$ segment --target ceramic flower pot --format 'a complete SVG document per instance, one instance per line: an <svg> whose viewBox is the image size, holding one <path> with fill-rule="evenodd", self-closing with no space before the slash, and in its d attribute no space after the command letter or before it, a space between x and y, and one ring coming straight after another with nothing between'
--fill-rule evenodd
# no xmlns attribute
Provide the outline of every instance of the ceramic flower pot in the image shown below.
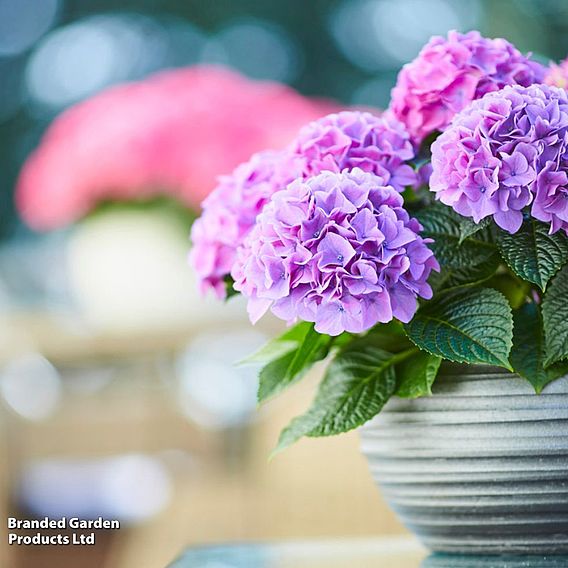
<svg viewBox="0 0 568 568"><path fill-rule="evenodd" d="M471 554L568 554L568 376L552 383L539 395L535 395L528 382L500 368L446 364L441 369L433 389L435 396L413 400L391 399L381 414L361 429L362 449L368 460L372 474L386 499L401 520L426 546L435 551Z"/></svg>
<svg viewBox="0 0 568 568"><path fill-rule="evenodd" d="M487 555L479 556L447 554L433 554L420 565L420 568L566 568L568 565L568 556L552 555L509 555L503 556Z"/></svg>

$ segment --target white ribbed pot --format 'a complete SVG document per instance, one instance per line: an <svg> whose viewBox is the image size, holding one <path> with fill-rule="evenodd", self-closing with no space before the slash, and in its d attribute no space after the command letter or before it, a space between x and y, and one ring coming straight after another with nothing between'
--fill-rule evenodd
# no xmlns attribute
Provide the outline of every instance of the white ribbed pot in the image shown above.
<svg viewBox="0 0 568 568"><path fill-rule="evenodd" d="M508 555L504 556L486 555L480 556L448 554L438 554L432 555L421 563L420 568L566 568L568 565L568 556L562 555Z"/></svg>
<svg viewBox="0 0 568 568"><path fill-rule="evenodd" d="M430 550L468 554L568 554L568 376L552 383L539 395L535 395L528 382L500 368L444 364L434 385L433 396L414 400L392 399L378 416L361 429L362 450L368 460L372 474L389 504L403 522Z"/></svg>

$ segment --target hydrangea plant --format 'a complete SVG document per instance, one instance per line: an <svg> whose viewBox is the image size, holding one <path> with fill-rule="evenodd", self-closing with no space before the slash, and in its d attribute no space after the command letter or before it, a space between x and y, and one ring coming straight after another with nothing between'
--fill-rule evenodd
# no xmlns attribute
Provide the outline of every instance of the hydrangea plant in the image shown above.
<svg viewBox="0 0 568 568"><path fill-rule="evenodd" d="M254 323L268 310L288 323L289 329L247 360L260 366L259 401L265 401L301 379L314 362L330 360L312 407L283 430L278 450L302 437L335 435L356 428L375 416L392 396L412 398L429 395L442 361L503 367L527 379L538 393L550 382L568 372L568 95L562 88L543 84L547 70L503 40L489 40L474 32L463 35L452 31L447 38L434 38L400 74L390 108L381 116L352 111L329 115L304 127L287 150L257 156L222 181L204 204L204 214L193 230L193 259L203 283L223 295L237 292L247 297L249 314Z"/></svg>

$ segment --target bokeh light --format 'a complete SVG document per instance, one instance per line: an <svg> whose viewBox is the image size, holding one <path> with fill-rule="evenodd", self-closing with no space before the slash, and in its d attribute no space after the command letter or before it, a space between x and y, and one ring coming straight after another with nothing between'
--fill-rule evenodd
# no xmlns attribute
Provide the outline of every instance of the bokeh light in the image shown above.
<svg viewBox="0 0 568 568"><path fill-rule="evenodd" d="M25 508L40 517L47 516L54 518L68 517L95 518L99 516L118 520L125 523L134 524L152 517L163 509L169 502L172 492L172 483L171 476L161 460L145 454L126 454L114 457L83 459L55 459L33 461L24 469L19 486L19 498Z"/></svg>
<svg viewBox="0 0 568 568"><path fill-rule="evenodd" d="M168 503L172 494L172 481L170 475L163 464L156 458L140 454L134 454L118 457L108 462L100 482L103 489L102 501L114 517L131 523L138 522L151 517L160 512Z"/></svg>
<svg viewBox="0 0 568 568"><path fill-rule="evenodd" d="M280 27L262 20L252 19L247 19L230 23L210 39L205 48L203 55L203 62L221 63L232 67L253 78L278 81L288 83L293 81L301 71L299 51L288 33Z"/></svg>
<svg viewBox="0 0 568 568"><path fill-rule="evenodd" d="M383 50L399 65L413 59L432 35L446 35L448 30L457 29L465 31L477 27L479 16L479 3L475 0L470 0L466 3L454 0L431 0L427 3L422 0L380 0L376 16L376 31Z"/></svg>
<svg viewBox="0 0 568 568"><path fill-rule="evenodd" d="M60 108L82 99L107 86L127 80L140 78L163 66L167 59L168 49L167 34L164 28L150 18L136 14L118 14L92 16L55 30L40 42L30 58L26 74L26 84L32 102L56 108Z"/></svg>
<svg viewBox="0 0 568 568"><path fill-rule="evenodd" d="M388 106L390 98L390 92L396 81L396 74L393 73L391 77L387 76L371 79L362 83L353 93L350 103L355 106L371 107L383 109Z"/></svg>
<svg viewBox="0 0 568 568"><path fill-rule="evenodd" d="M396 68L415 57L422 46L433 35L444 35L451 29L467 30L477 26L480 15L480 6L477 0L465 3L458 0L431 0L427 2L420 0L349 0L343 2L332 14L330 21L330 30L339 48L352 63L369 72Z"/></svg>
<svg viewBox="0 0 568 568"><path fill-rule="evenodd" d="M203 31L182 18L170 17L160 18L166 37L167 50L164 65L175 67L195 64L200 62L208 39L207 34Z"/></svg>
<svg viewBox="0 0 568 568"><path fill-rule="evenodd" d="M56 369L41 355L34 353L29 354L12 360L4 367L0 376L0 393L9 407L22 417L34 421L39 421L45 419L54 413L58 406L62 395L62 388L61 379Z"/></svg>
<svg viewBox="0 0 568 568"><path fill-rule="evenodd" d="M59 9L59 0L1 0L0 5L0 57L17 55L31 47L55 22Z"/></svg>
<svg viewBox="0 0 568 568"><path fill-rule="evenodd" d="M347 59L355 65L367 71L375 71L384 67L390 67L392 63L383 61L383 52L380 40L376 37L375 20L380 0L353 0L341 3L331 16L330 21L330 30L333 37L338 46Z"/></svg>
<svg viewBox="0 0 568 568"><path fill-rule="evenodd" d="M249 421L257 403L257 371L249 367L236 366L236 363L260 347L266 340L266 336L254 330L239 330L222 333L207 332L195 338L178 360L177 366L178 386L177 399L183 413L191 420L208 429L217 429L241 425Z"/></svg>

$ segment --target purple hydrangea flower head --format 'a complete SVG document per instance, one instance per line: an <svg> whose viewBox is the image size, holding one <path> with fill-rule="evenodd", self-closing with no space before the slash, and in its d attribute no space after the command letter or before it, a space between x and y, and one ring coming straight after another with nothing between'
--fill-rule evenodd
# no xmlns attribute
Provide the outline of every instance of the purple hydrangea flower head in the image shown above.
<svg viewBox="0 0 568 568"><path fill-rule="evenodd" d="M402 123L390 116L376 116L368 112L345 111L328 115L305 126L300 132L296 140L292 145L292 151L305 159L304 177L309 177L324 171L339 172L357 167L365 171L374 173L384 178L386 182L401 193L406 187L416 185L417 177L412 167L407 162L415 157L415 152L408 133Z"/></svg>
<svg viewBox="0 0 568 568"><path fill-rule="evenodd" d="M542 85L533 85L529 87L512 86L486 95L481 99L472 103L455 117L451 125L432 145L432 165L431 188L442 202L452 207L461 215L472 217L476 223L491 215L499 226L511 233L518 231L522 223L524 208L530 205L533 218L550 223L551 233L561 229L568 231L568 95L563 89Z"/></svg>
<svg viewBox="0 0 568 568"><path fill-rule="evenodd" d="M231 175L221 176L218 185L204 201L202 216L193 224L191 235L193 245L190 255L190 260L200 280L203 291L213 289L221 299L225 295L224 279L230 272L236 257L236 250L255 223L257 216L275 191L282 189L291 181L301 175L301 159L284 151L268 151L256 154L247 162L237 167Z"/></svg>
<svg viewBox="0 0 568 568"><path fill-rule="evenodd" d="M286 150L278 152L270 151L257 154L248 162L239 166L230 176L222 176L217 187L204 202L202 216L193 224L192 235L193 246L190 258L200 280L202 290L213 289L220 298L225 296L224 278L229 274L234 261L236 250L254 224L257 216L275 191L283 188L294 179L313 176L323 171L337 172L357 167L380 175L399 191L403 191L405 187L417 184L418 176L406 162L414 157L414 150L403 125L393 118L381 118L365 112L342 112L329 115L304 127L295 142Z"/></svg>
<svg viewBox="0 0 568 568"><path fill-rule="evenodd" d="M427 244L431 241L420 236L421 225L403 209L403 197L379 176L355 168L341 173L325 172L305 180L297 179L284 190L276 193L257 219L257 223L240 248L232 274L236 288L248 298L249 315L254 323L270 308L275 315L291 323L297 319L314 322L318 332L334 335L347 331L355 333L365 331L379 322L387 322L394 318L408 323L417 309L417 297L430 298L433 292L427 282L430 272L440 268Z"/></svg>
<svg viewBox="0 0 568 568"><path fill-rule="evenodd" d="M405 124L414 142L418 144L427 136L436 131L443 131L449 124L454 115L474 100L489 92L498 90L507 85L518 84L524 86L542 82L545 72L545 67L519 52L512 44L503 39L485 39L476 30L463 34L451 30L446 38L438 36L432 38L424 47L415 60L403 67L398 76L397 83L392 92L392 101L389 111Z"/></svg>

